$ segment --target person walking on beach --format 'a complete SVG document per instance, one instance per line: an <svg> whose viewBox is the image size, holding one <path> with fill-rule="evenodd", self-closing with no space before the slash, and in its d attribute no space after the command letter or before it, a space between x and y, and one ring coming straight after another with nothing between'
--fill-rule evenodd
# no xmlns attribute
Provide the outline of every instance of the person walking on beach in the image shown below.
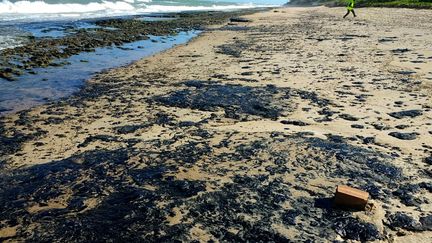
<svg viewBox="0 0 432 243"><path fill-rule="evenodd" d="M347 13L342 17L344 18L348 16L350 12L352 12L355 18L356 16L356 15L354 11L355 0L348 0L347 11Z"/></svg>

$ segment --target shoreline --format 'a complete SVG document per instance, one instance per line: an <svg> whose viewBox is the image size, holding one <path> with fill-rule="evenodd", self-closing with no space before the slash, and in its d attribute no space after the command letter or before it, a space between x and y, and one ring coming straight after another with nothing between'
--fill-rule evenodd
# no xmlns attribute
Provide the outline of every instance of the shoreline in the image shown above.
<svg viewBox="0 0 432 243"><path fill-rule="evenodd" d="M0 92L0 116L11 114L50 102L54 102L58 100L65 99L78 92L84 86L86 81L95 75L117 67L122 67L133 63L141 59L186 42L200 33L200 31L188 31L165 36L149 36L148 40L139 41L125 44L117 47L98 48L93 52L86 52L75 55L63 61L68 64L62 67L55 67L39 68L34 70L35 74L25 74L19 77L19 80L12 82L3 82L3 88Z"/></svg>
<svg viewBox="0 0 432 243"><path fill-rule="evenodd" d="M11 81L26 72L31 72L33 68L55 66L62 66L61 60L83 52L91 52L100 47L118 46L136 41L145 40L151 35L161 36L162 35L168 35L192 29L198 30L207 25L222 23L233 17L243 14L252 13L263 9L252 9L229 12L208 12L176 13L176 17L169 21L149 21L141 20L140 15L136 16L129 16L117 18L106 18L93 20L88 23L94 26L87 28L81 28L78 26L65 28L63 35L59 38L30 38L26 44L13 48L0 50L2 56L1 60L0 78Z"/></svg>
<svg viewBox="0 0 432 243"><path fill-rule="evenodd" d="M377 8L364 10L356 20L343 20L337 15L345 9L318 8L281 8L245 16L251 22L238 22L210 27L198 37L183 44L125 66L109 70L93 77L78 94L61 101L0 118L0 206L6 210L0 213L0 240L137 240L155 241L180 240L270 241L343 240L394 242L419 241L431 238L431 175L429 169L432 157L431 99L432 83L431 51L427 49L432 36L423 30L431 28L430 23L417 21L428 17L429 12L395 11L383 17ZM370 192L371 210L354 212L332 208L330 199L337 184L347 184ZM396 22L403 16L404 23Z"/></svg>
<svg viewBox="0 0 432 243"><path fill-rule="evenodd" d="M90 20L81 20L75 23L64 22L60 25L54 21L51 25L42 26L29 24L28 29L32 29L34 36L24 46L8 49L0 50L3 56L0 60L0 81L5 83L4 91L0 93L0 115L2 116L33 107L37 105L68 96L77 91L76 86L82 83L93 75L105 69L124 65L154 53L153 49L161 50L161 47L153 44L158 42L160 46L167 46L167 42L173 42L173 45L182 43L180 34L205 28L205 25L227 21L231 18L243 13L250 13L264 10L261 8L226 12L181 12L177 13L127 16L112 18L101 18ZM148 20L148 16L170 17L160 21ZM101 59L104 52L107 59L112 59L111 63ZM163 40L174 37L181 40ZM127 58L123 52L128 52L131 58ZM99 67L100 63L104 63L104 67ZM61 78L65 73L67 77Z"/></svg>

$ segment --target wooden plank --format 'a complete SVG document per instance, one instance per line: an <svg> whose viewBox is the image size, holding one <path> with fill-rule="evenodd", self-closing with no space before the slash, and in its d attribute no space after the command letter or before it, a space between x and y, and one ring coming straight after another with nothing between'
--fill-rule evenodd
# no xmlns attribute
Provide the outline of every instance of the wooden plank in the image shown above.
<svg viewBox="0 0 432 243"><path fill-rule="evenodd" d="M364 209L368 201L369 195L369 193L358 189L343 185L338 185L336 189L336 191L334 199L334 203L339 206L348 207L359 209Z"/></svg>

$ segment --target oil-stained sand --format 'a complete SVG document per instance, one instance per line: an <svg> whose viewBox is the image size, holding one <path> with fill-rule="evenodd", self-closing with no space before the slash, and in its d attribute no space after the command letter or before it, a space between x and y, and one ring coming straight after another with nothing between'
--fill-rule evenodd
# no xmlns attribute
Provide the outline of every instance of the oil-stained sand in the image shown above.
<svg viewBox="0 0 432 243"><path fill-rule="evenodd" d="M312 8L279 9L246 17L252 21L213 27L192 42L122 68L110 71L93 78L81 92L69 99L3 118L0 127L1 160L0 191L0 236L2 240L57 241L252 241L314 241L355 240L362 241L429 242L432 236L431 191L432 138L431 117L431 32L430 11L361 9L356 20L341 19L344 9ZM348 184L368 191L372 199L367 211L356 212L332 208L330 199L337 184Z"/></svg>

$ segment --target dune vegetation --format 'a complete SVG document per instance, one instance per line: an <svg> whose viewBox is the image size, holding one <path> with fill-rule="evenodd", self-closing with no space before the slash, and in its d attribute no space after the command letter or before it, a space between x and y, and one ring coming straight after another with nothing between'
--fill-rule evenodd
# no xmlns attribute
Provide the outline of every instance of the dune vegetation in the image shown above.
<svg viewBox="0 0 432 243"><path fill-rule="evenodd" d="M387 7L408 8L432 9L432 0L359 0L355 2L357 7ZM303 6L312 5L312 6L317 5L323 5L332 7L339 6L345 6L347 1L348 0L292 0L286 4L289 5L299 5Z"/></svg>

